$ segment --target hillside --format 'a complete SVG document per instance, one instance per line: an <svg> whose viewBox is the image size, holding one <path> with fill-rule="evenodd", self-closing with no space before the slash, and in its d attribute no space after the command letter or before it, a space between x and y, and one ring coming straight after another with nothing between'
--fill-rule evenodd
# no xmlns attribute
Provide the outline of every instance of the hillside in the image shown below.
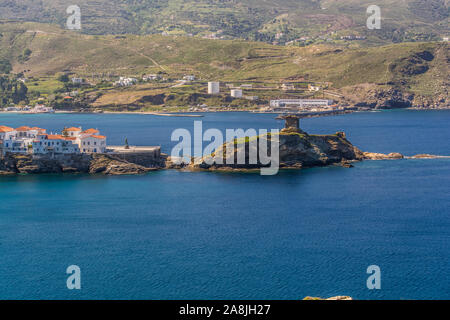
<svg viewBox="0 0 450 320"><path fill-rule="evenodd" d="M2 23L0 27L0 60L11 66L13 73L24 73L27 78L35 77L35 81L27 84L30 92L39 91L43 94L51 94L56 89L61 90L63 84L55 80L59 74L68 73L82 77L94 84L104 80L112 81L120 76L140 77L145 74L158 72L171 79L180 79L187 74L194 74L200 81L217 80L224 82L252 82L274 88L285 82L322 83L331 89L344 93L352 103L365 100L368 93L375 100L387 93L386 99L394 95L402 99L431 99L448 99L448 66L449 56L448 43L438 42L393 44L379 47L369 47L326 45L313 45L305 47L289 47L275 46L259 42L250 42L239 40L209 40L192 37L151 35L105 36L84 35L73 31L63 30L50 25L31 23ZM122 99L126 105L148 96L154 96L170 92L181 95L199 93L195 86L175 88L168 84L147 84L119 90L100 90L102 98L108 101ZM272 92L268 89L255 95L265 94L269 97L280 95L279 90ZM174 100L181 103L189 103L189 99Z"/></svg>
<svg viewBox="0 0 450 320"><path fill-rule="evenodd" d="M168 34L187 34L202 36L212 36L271 42L276 41L282 43L302 37L307 37L308 41L317 42L326 39L333 41L345 35L359 35L367 37L366 44L379 44L391 42L437 40L448 34L449 0L380 0L375 3L382 9L382 29L374 31L366 30L366 8L374 2L367 0L199 0L101 0L94 1L80 0L76 4L81 8L82 20L82 32L89 34L152 34L164 32ZM74 2L69 0L23 0L19 1L0 0L0 19L54 23L64 27L67 17L66 8Z"/></svg>

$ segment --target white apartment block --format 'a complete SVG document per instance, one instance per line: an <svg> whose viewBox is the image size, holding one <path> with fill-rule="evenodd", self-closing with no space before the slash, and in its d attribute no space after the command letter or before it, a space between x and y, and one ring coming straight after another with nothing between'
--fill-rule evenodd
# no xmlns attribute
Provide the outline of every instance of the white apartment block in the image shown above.
<svg viewBox="0 0 450 320"><path fill-rule="evenodd" d="M281 107L288 106L307 107L328 106L334 103L333 102L332 100L318 99L280 99L278 100L271 100L270 103L270 107Z"/></svg>

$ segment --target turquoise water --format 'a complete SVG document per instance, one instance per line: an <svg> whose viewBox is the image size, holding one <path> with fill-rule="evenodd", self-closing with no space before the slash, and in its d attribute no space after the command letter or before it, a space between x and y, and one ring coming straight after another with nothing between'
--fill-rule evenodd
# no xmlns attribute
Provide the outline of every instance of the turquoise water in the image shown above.
<svg viewBox="0 0 450 320"><path fill-rule="evenodd" d="M335 167L283 172L273 178L256 174L194 173L163 171L143 176L110 177L79 175L49 175L0 177L0 299L98 299L298 299L308 295L320 296L349 295L359 299L450 299L450 159L428 160L381 161L359 163L352 169ZM450 154L450 112L389 111L377 113L363 113L302 121L302 127L312 133L346 132L352 142L367 151L384 152ZM14 126L30 124L54 130L69 125L98 128L107 135L111 144L121 144L125 135L132 144L160 144L165 152L171 150L170 134L174 128L192 128L193 118L170 118L136 115L0 115L0 124ZM279 128L282 124L269 115L231 113L205 115L204 127L233 128ZM66 268L73 264L80 266L82 274L82 290L73 292L66 288ZM381 267L382 289L371 291L366 288L367 267L374 264Z"/></svg>

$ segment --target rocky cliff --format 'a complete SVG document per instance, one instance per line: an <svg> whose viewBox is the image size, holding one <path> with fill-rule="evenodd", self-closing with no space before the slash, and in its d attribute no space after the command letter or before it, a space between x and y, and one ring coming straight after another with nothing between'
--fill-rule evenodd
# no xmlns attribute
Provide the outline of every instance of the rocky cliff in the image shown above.
<svg viewBox="0 0 450 320"><path fill-rule="evenodd" d="M398 108L441 109L446 109L450 108L450 98L448 90L450 84L449 79L449 71L450 51L447 43L439 43L433 48L421 51L412 52L408 55L391 61L387 66L385 75L383 81L367 83L361 83L341 88L339 91L345 97L342 102L348 104L363 108L385 109Z"/></svg>
<svg viewBox="0 0 450 320"><path fill-rule="evenodd" d="M58 155L53 157L47 156L37 156L17 154L7 154L2 158L0 158L0 175L23 174L58 173L82 173L97 174L114 175L137 174L142 174L156 169L129 162L120 158L109 155L98 154L89 155L85 154L67 155Z"/></svg>

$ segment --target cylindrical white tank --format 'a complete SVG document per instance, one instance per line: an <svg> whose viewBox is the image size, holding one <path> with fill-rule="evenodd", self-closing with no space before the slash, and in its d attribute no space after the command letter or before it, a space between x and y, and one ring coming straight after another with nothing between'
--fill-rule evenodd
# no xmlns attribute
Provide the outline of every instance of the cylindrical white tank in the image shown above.
<svg viewBox="0 0 450 320"><path fill-rule="evenodd" d="M231 90L231 97L238 98L242 98L243 94L242 90L238 89L235 89Z"/></svg>
<svg viewBox="0 0 450 320"><path fill-rule="evenodd" d="M219 94L220 92L220 83L218 82L208 82L208 94Z"/></svg>

